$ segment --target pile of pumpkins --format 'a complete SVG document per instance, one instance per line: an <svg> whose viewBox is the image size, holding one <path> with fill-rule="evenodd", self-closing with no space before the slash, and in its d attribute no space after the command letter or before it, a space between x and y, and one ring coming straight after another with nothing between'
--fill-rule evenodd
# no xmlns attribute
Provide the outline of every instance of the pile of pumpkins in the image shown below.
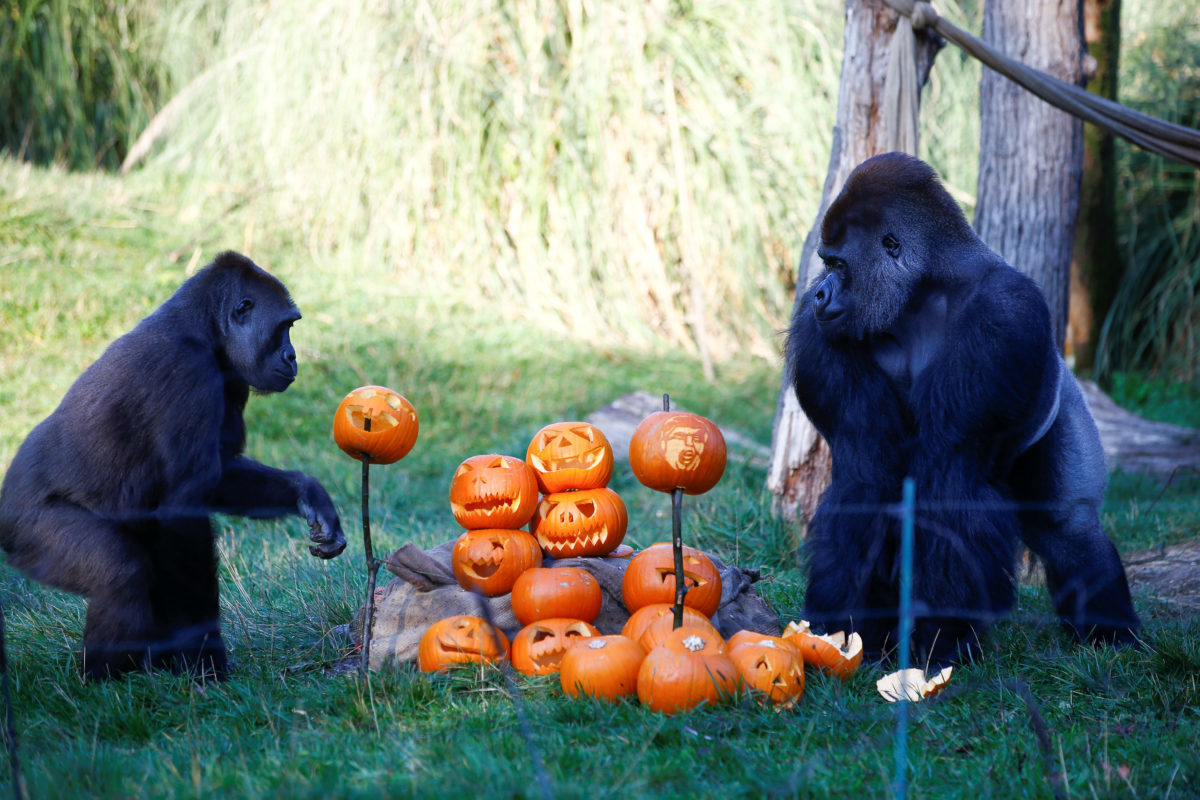
<svg viewBox="0 0 1200 800"><path fill-rule="evenodd" d="M811 635L806 624L793 623L779 637L743 630L726 641L710 621L721 600L721 576L708 556L695 548L683 547L684 573L688 585L681 627L674 627L675 567L671 543L657 543L635 554L622 543L629 518L622 499L607 486L613 471L612 447L599 429L585 422L559 422L544 427L531 440L525 460L493 454L468 457L455 472L449 491L452 513L465 530L452 548L451 565L460 586L492 597L510 592L512 611L523 627L511 640L482 618L461 614L438 621L425 632L418 647L418 664L423 671L440 671L458 663L507 661L525 675L559 674L564 693L610 699L636 694L644 705L667 714L730 697L745 686L766 701L789 708L803 693L805 664L848 678L862 660L861 641ZM693 413L664 411L648 416L631 441L630 464L641 483L664 492L678 488L691 495L707 491L721 478L725 463L724 440L714 423ZM631 615L620 634L602 635L593 624L601 609L603 593L589 571L575 567L542 567L543 554L553 558L590 556L630 558L622 584L622 598Z"/></svg>

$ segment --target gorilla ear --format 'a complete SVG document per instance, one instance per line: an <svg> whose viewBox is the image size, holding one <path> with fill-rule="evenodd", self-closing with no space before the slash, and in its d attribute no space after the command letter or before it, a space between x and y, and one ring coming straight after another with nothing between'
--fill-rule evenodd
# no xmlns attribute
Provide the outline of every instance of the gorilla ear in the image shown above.
<svg viewBox="0 0 1200 800"><path fill-rule="evenodd" d="M895 236L889 233L882 238L882 244L892 258L898 258L901 250L900 242Z"/></svg>

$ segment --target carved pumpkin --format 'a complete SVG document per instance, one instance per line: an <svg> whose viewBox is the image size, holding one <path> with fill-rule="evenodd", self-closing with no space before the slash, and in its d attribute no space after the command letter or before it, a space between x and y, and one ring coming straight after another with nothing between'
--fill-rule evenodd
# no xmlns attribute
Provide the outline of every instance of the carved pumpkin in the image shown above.
<svg viewBox="0 0 1200 800"><path fill-rule="evenodd" d="M541 491L548 494L576 489L597 489L607 486L613 472L613 453L608 440L598 428L586 422L557 422L546 426L536 433L527 449L526 460L535 470Z"/></svg>
<svg viewBox="0 0 1200 800"><path fill-rule="evenodd" d="M526 570L518 577L511 590L511 605L515 616L522 625L528 625L537 620L558 617L594 622L601 609L603 598L599 583L591 573L584 569L576 567L539 567Z"/></svg>
<svg viewBox="0 0 1200 800"><path fill-rule="evenodd" d="M785 707L792 707L803 694L805 683L803 659L794 647L779 637L758 635L740 640L739 644L730 650L730 659L738 671L744 685L758 693L767 701Z"/></svg>
<svg viewBox="0 0 1200 800"><path fill-rule="evenodd" d="M367 456L371 464L390 464L404 457L411 450L418 436L419 424L418 416L413 406L406 398L392 390L381 386L368 385L353 390L343 399L334 415L332 430L334 441L342 450L355 459ZM366 429L369 420L370 430Z"/></svg>
<svg viewBox="0 0 1200 800"><path fill-rule="evenodd" d="M478 529L464 532L456 541L451 554L451 565L458 584L469 591L478 591L487 596L496 596L508 593L521 573L530 568L541 566L542 553L535 537L521 530L497 529Z"/></svg>
<svg viewBox="0 0 1200 800"><path fill-rule="evenodd" d="M538 503L538 490L535 472L521 459L493 454L471 456L463 461L456 470L451 481L449 495L452 513L459 524L465 529L500 528L517 529L528 523Z"/></svg>
<svg viewBox="0 0 1200 800"><path fill-rule="evenodd" d="M554 493L543 496L531 520L530 529L548 556L556 558L605 555L618 547L624 537L628 522L628 514L624 503L617 493L607 488Z"/></svg>
<svg viewBox="0 0 1200 800"><path fill-rule="evenodd" d="M669 714L693 708L702 703L716 704L737 689L738 681L736 669L727 654L723 642L702 629L685 626L673 631L663 643L648 653L638 671L638 699L653 710Z"/></svg>
<svg viewBox="0 0 1200 800"><path fill-rule="evenodd" d="M438 621L431 625L422 636L418 646L418 663L421 670L427 672L442 671L455 664L474 662L484 662L493 663L507 657L509 644L506 636L481 618L468 615L455 615Z"/></svg>
<svg viewBox="0 0 1200 800"><path fill-rule="evenodd" d="M639 425L632 436L629 453L630 464L635 476L643 485L664 492L681 489L687 494L701 494L711 489L722 477L726 463L726 445L719 428L710 420L695 414L673 411L659 411L647 416Z"/></svg>
<svg viewBox="0 0 1200 800"><path fill-rule="evenodd" d="M633 638L649 653L666 639L674 629L674 613L673 605L656 603L639 609L633 613L621 632ZM705 631L711 636L724 641L711 621L698 610L685 605L682 625Z"/></svg>
<svg viewBox="0 0 1200 800"><path fill-rule="evenodd" d="M580 641L600 635L595 627L584 621L564 618L551 618L536 621L522 628L512 639L511 660L514 668L525 675L542 675L558 673L563 656Z"/></svg>
<svg viewBox="0 0 1200 800"><path fill-rule="evenodd" d="M632 612L651 603L675 603L675 565L672 544L659 542L632 556L622 581L622 595L626 608ZM684 605L694 607L707 617L711 617L720 605L722 586L720 575L709 557L701 551L685 545L683 549L684 578L689 587L685 596Z"/></svg>
<svg viewBox="0 0 1200 800"><path fill-rule="evenodd" d="M734 649L742 644L752 642L759 642L764 639L769 639L775 643L789 648L799 655L799 650L794 643L780 636L775 636L745 629L737 632L726 640L726 645L727 649L731 654Z"/></svg>
<svg viewBox="0 0 1200 800"><path fill-rule="evenodd" d="M845 682L858 669L862 662L863 652L862 640L858 633L852 633L848 636L842 631L826 635L814 634L807 620L789 622L783 632L783 637L795 645L800 652L806 666L810 666L828 674L835 675Z"/></svg>
<svg viewBox="0 0 1200 800"><path fill-rule="evenodd" d="M563 656L560 667L560 680L563 692L569 696L576 697L581 694L594 698L609 700L636 694L638 672L646 654L642 647L624 635L607 635L586 639L573 647Z"/></svg>

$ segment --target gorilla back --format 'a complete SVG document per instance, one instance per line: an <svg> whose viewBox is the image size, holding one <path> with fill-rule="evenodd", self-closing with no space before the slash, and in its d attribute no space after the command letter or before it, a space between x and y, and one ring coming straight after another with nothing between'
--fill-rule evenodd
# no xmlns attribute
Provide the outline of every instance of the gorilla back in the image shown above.
<svg viewBox="0 0 1200 800"><path fill-rule="evenodd" d="M250 391L283 392L298 375L289 329L301 317L283 284L243 256L226 251L182 285L167 301L114 343L72 384L57 409L34 429L20 447L0 486L0 543L12 564L34 579L89 599L83 639L83 671L92 678L157 667L223 677L229 669L218 619L217 561L210 512L267 518L295 514L309 522L313 555L331 559L346 547L339 519L325 488L307 474L270 468L242 455L246 434L242 413Z"/></svg>
<svg viewBox="0 0 1200 800"><path fill-rule="evenodd" d="M898 599L898 522L890 515L906 475L916 481L917 507L913 596L917 663L955 661L977 647L979 633L1013 606L1016 550L1022 541L1045 562L1048 585L1063 623L1090 640L1128 642L1138 629L1122 564L1098 521L1106 474L1098 432L1075 381L1053 342L1049 310L1039 287L980 241L930 168L915 158L893 152L870 159L856 168L823 219L820 255L826 267L802 297L792 321L786 354L791 379L803 409L832 447L833 479L812 519L805 544L809 577L804 613L814 624L858 630L876 654L895 645Z"/></svg>

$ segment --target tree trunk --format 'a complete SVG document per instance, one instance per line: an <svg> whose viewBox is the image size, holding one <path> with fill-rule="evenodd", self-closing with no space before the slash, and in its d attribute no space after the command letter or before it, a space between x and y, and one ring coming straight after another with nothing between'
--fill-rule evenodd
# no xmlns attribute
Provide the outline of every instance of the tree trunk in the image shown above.
<svg viewBox="0 0 1200 800"><path fill-rule="evenodd" d="M1065 341L1070 267L1079 197L1083 147L1082 122L1056 109L995 72L985 68L981 83L981 143L978 195L974 226L980 237L1010 263L1038 281L1048 299L1059 345ZM1083 55L1080 0L1063 0L1051 4L1042 0L987 0L984 16L983 39L1007 55L1071 83L1081 83Z"/></svg>
<svg viewBox="0 0 1200 800"><path fill-rule="evenodd" d="M1093 367L1100 329L1110 307L1124 269L1117 242L1115 137L1093 125L1085 125L1081 202L1074 244L1068 324L1067 351L1073 356L1076 369L1089 370ZM1120 0L1084 0L1084 35L1092 68L1085 67L1088 91L1115 101L1117 97L1120 32Z"/></svg>
<svg viewBox="0 0 1200 800"><path fill-rule="evenodd" d="M820 222L853 168L866 159L889 149L882 111L891 35L898 17L879 0L847 0L843 54L838 106L828 171L817 217L807 236L798 267L797 302L822 267L816 253L820 237ZM793 519L800 513L809 520L829 480L831 461L828 447L802 412L785 371L781 387L773 429L772 454L766 486L775 496L776 509L786 518ZM923 86L942 41L935 34L918 31L915 54L918 85Z"/></svg>

